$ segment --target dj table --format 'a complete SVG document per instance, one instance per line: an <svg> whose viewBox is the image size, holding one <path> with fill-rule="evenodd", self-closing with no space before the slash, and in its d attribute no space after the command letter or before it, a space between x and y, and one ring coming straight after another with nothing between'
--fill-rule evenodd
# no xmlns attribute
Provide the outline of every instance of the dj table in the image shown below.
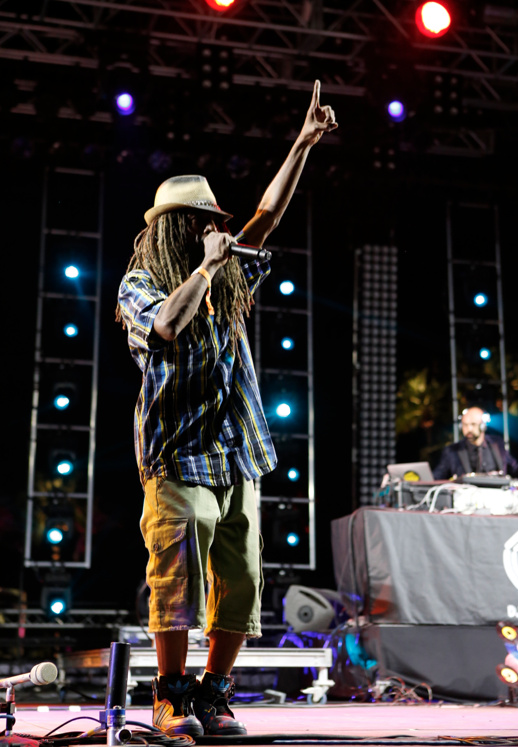
<svg viewBox="0 0 518 747"><path fill-rule="evenodd" d="M509 616L509 608L518 607L518 515L493 516L447 514L364 508L332 522L332 539L335 577L338 589L350 600L350 612L364 615L373 622L420 624L480 625L493 624ZM516 575L507 575L516 564Z"/></svg>
<svg viewBox="0 0 518 747"><path fill-rule="evenodd" d="M496 698L501 688L494 669L505 657L504 647L496 632L496 623L503 619L518 618L518 516L444 514L392 509L363 508L332 522L333 561L337 587L343 594L349 614L366 626L366 638L376 638L377 654L385 668L408 679L427 682L440 692L462 698Z"/></svg>

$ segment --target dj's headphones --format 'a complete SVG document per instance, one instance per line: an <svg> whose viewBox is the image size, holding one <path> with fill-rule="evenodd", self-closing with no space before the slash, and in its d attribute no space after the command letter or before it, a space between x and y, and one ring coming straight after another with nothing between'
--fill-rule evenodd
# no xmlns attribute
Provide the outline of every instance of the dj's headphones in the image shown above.
<svg viewBox="0 0 518 747"><path fill-rule="evenodd" d="M470 409L479 409L482 413L482 419L480 425L480 431L485 432L487 428L488 423L490 422L491 418L490 414L482 408L477 405L472 405L474 406L466 407L458 417L458 423L461 424L463 415Z"/></svg>

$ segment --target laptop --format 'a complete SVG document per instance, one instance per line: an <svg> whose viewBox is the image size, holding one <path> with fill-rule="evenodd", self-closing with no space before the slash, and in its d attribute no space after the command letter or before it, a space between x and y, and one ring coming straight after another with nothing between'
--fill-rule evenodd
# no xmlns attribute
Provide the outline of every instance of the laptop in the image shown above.
<svg viewBox="0 0 518 747"><path fill-rule="evenodd" d="M411 462L409 463L391 464L387 466L387 472L392 480L401 480L409 482L434 482L434 479L432 471L428 462Z"/></svg>

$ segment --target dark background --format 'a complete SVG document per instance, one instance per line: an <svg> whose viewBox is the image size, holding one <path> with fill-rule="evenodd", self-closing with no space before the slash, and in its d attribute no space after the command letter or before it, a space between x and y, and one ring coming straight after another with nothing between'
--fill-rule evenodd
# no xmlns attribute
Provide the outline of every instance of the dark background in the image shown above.
<svg viewBox="0 0 518 747"><path fill-rule="evenodd" d="M134 120L87 128L39 115L14 114L2 109L0 200L2 220L2 476L0 492L0 525L2 548L0 587L25 587L37 605L39 589L33 570L23 570L23 554L43 173L47 166L67 160L66 150L75 146L69 162L78 163L77 146L102 141L101 163L106 178L102 287L99 392L95 478L95 507L92 569L74 572L74 600L81 606L97 604L131 609L144 574L146 558L138 527L142 497L133 451L133 411L140 384L140 373L128 354L125 334L113 318L118 286L131 255L134 236L144 227L143 214L153 203L155 190L162 180L173 174L201 173L207 176L221 206L235 215L230 227L237 231L255 210L256 203L288 151L294 134L300 127L311 96L308 92L279 100L276 111L289 121L284 130L276 130L273 119L268 138L202 135L171 147L172 163L167 173L159 174L148 163L152 147ZM329 95L323 85L321 102L335 107L339 131L313 148L300 183L301 189L311 190L313 202L313 270L316 461L317 572L300 575L303 583L320 588L334 588L330 539L330 521L353 511L351 461L352 405L352 323L354 250L368 243L394 244L399 250L397 365L400 386L411 372L428 367L440 381L450 381L446 272L446 204L456 200L496 203L500 209L507 351L518 357L515 329L518 316L516 287L517 153L514 125L504 115L493 124L499 140L492 154L482 157L431 154L420 146L418 115L397 126L385 120L377 108L363 100ZM415 144L410 148L396 147L396 169L373 169L373 148L380 133L390 142ZM299 231L306 215L291 205L270 243L280 245ZM426 435L420 428L398 441L399 460L418 459ZM232 178L224 166L235 152L250 160L250 174L241 179ZM265 89L249 90L243 111L265 107L269 97ZM452 429L447 415L432 436L441 441ZM0 80L13 73L9 62L0 58ZM200 164L200 153L209 154L209 159ZM167 95L176 96L172 82ZM28 154L23 143L33 143Z"/></svg>

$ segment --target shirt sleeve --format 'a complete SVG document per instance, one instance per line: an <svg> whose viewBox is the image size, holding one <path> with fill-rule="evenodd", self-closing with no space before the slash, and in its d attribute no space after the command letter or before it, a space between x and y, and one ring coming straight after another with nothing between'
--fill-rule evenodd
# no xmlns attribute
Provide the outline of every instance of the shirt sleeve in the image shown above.
<svg viewBox="0 0 518 747"><path fill-rule="evenodd" d="M241 266L251 294L254 293L271 271L270 265L268 261L258 262L257 260L253 260Z"/></svg>
<svg viewBox="0 0 518 747"><path fill-rule="evenodd" d="M122 314L128 333L128 342L130 349L135 349L141 351L156 350L168 344L154 333L153 324L162 303L167 298L167 294L153 284L150 274L145 271L135 271L127 274L122 280L119 290L118 298Z"/></svg>

